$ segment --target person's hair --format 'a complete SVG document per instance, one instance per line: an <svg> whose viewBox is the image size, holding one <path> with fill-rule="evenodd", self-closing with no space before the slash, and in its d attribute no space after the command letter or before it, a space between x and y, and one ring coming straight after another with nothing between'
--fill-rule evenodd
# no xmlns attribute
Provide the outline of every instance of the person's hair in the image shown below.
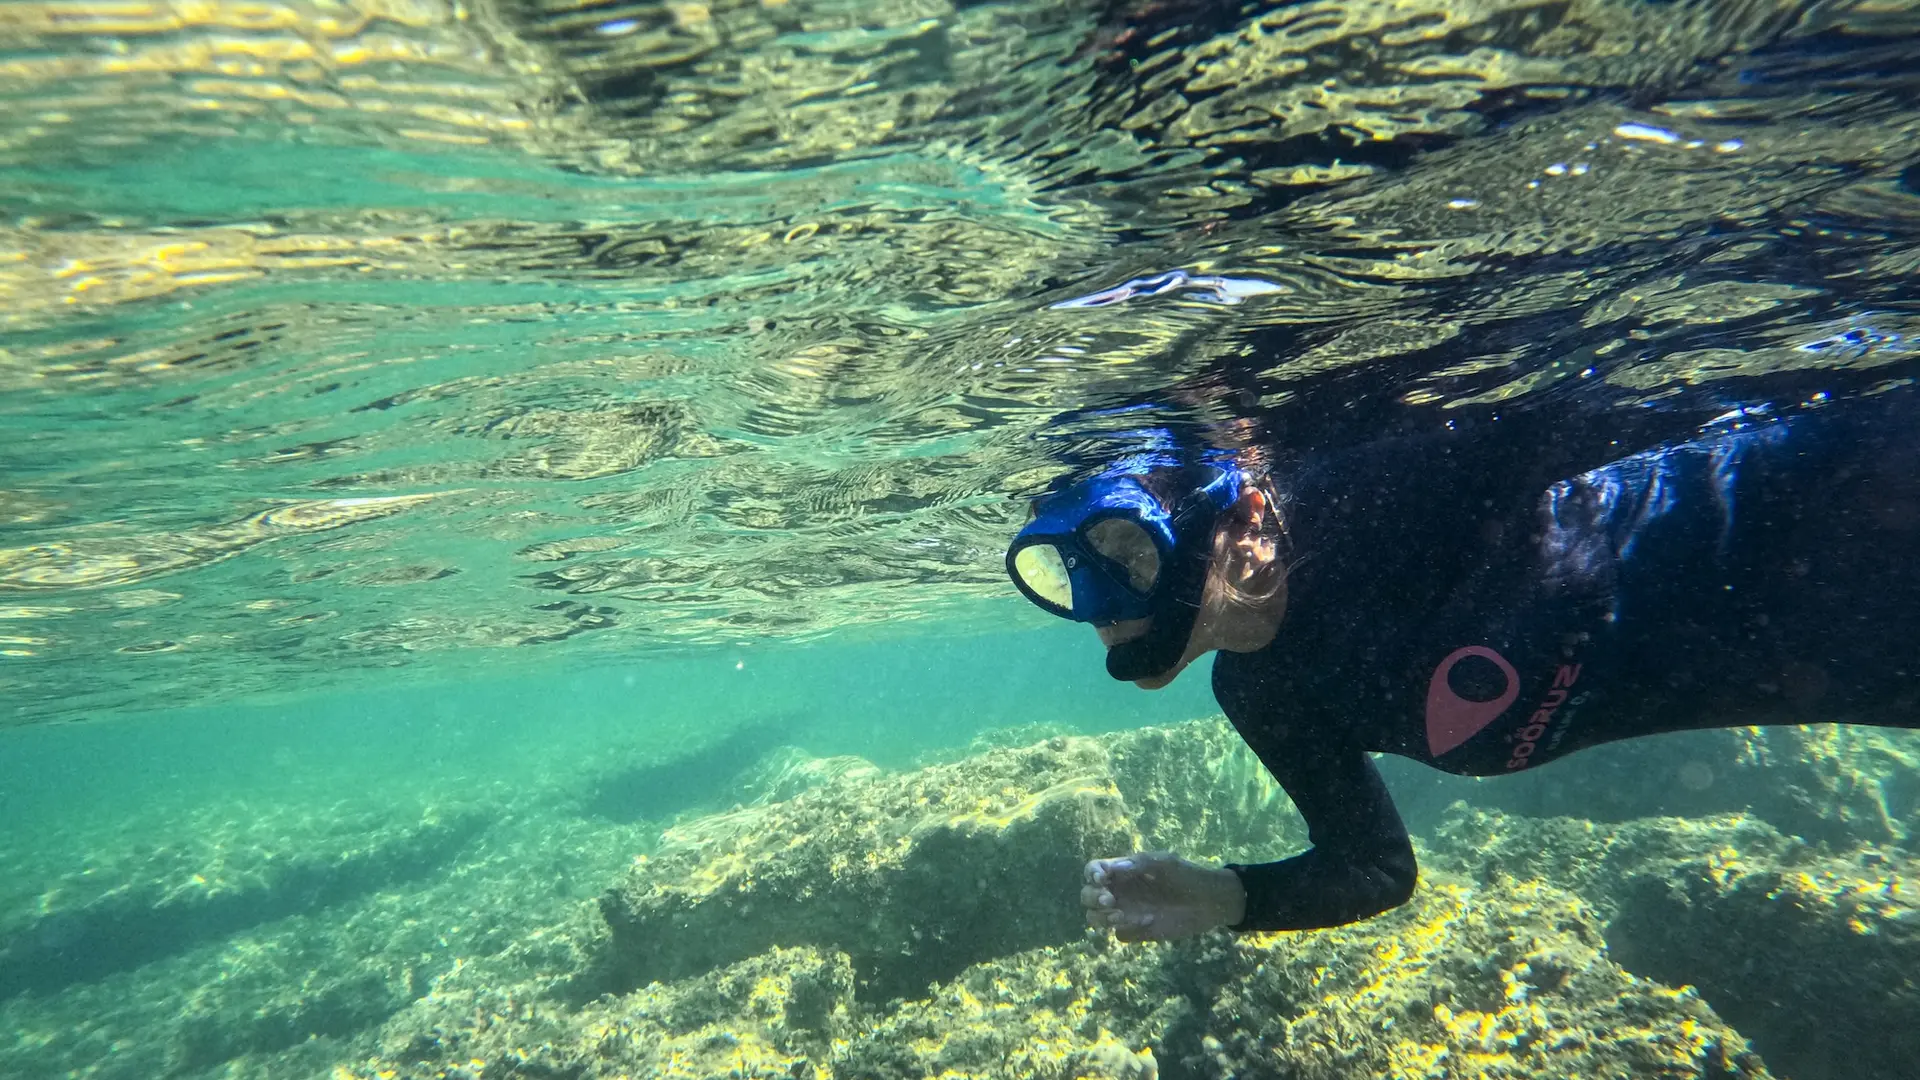
<svg viewBox="0 0 1920 1080"><path fill-rule="evenodd" d="M1271 602L1284 586L1291 557L1280 498L1267 475L1249 475L1244 484L1260 493L1263 508L1251 531L1238 528L1216 530L1211 558L1221 571L1220 580L1224 599L1237 607L1259 607Z"/></svg>
<svg viewBox="0 0 1920 1080"><path fill-rule="evenodd" d="M1251 535L1239 529L1216 528L1213 543L1207 555L1213 565L1222 568L1220 580L1225 598L1236 606L1257 607L1270 602L1283 586L1291 555L1283 519L1280 498L1268 474L1244 473L1244 486L1258 490L1264 499L1264 510ZM1192 474L1173 469L1153 471L1135 478L1163 507L1172 508L1187 491ZM1229 535L1246 542L1249 550L1235 550ZM1237 513L1230 509L1222 513L1230 515Z"/></svg>

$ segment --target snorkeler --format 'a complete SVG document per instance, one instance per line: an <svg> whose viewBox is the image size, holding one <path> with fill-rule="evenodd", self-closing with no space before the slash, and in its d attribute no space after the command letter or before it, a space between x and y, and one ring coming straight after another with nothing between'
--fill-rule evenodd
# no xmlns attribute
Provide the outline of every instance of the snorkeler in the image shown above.
<svg viewBox="0 0 1920 1080"><path fill-rule="evenodd" d="M1418 879L1413 846L1369 752L1399 754L1451 773L1492 777L1527 770L1597 743L1688 728L1837 721L1920 728L1920 403L1908 389L1840 402L1820 396L1793 409L1739 408L1673 440L1621 447L1614 433L1523 413L1342 450L1256 476L1225 459L1130 461L1040 499L1006 555L1018 588L1044 610L1097 627L1113 677L1156 689L1214 649L1213 692L1226 715L1288 794L1308 825L1311 849L1278 862L1210 868L1161 852L1093 860L1081 893L1089 922L1128 940L1168 940L1224 925L1237 930L1307 929L1359 921L1405 902Z"/></svg>

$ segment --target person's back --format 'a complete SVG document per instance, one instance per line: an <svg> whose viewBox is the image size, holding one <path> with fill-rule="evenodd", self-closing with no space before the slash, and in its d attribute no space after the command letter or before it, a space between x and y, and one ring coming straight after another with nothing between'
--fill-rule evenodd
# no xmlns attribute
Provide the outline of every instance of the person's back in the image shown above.
<svg viewBox="0 0 1920 1080"><path fill-rule="evenodd" d="M1451 772L1493 776L1531 768L1603 741L1694 727L1830 721L1920 727L1920 400L1909 387L1868 397L1734 410L1687 437L1610 453L1605 427L1558 427L1537 417L1370 443L1319 456L1268 482L1244 481L1238 499L1198 514L1213 537L1180 549L1213 551L1203 590L1190 570L1177 600L1169 571L1151 598L1099 608L1078 594L1110 589L1117 577L1086 574L1107 553L1075 544L1065 519L1028 527L1008 557L1035 545L1059 545L1084 567L1054 611L1099 624L1114 673L1130 678L1151 657L1141 685L1162 686L1194 658L1218 647L1213 687L1223 709L1308 822L1312 850L1276 862L1208 871L1168 855L1138 855L1090 863L1085 894L1090 920L1138 938L1171 936L1228 922L1240 929L1304 928L1354 921L1404 902L1417 877L1411 844L1369 753L1402 754ZM1275 597L1248 603L1220 580L1223 561L1242 579L1266 518L1285 522L1284 583ZM1101 509L1101 477L1072 490L1076 512L1104 520L1134 512L1120 503ZM1156 541L1168 566L1184 566L1166 538ZM1141 646L1174 626L1180 642Z"/></svg>
<svg viewBox="0 0 1920 1080"><path fill-rule="evenodd" d="M1448 771L1485 775L1529 767L1584 746L1648 732L1739 723L1898 722L1920 699L1920 448L1911 391L1777 416L1742 411L1715 422L1696 439L1643 451L1540 489L1510 509L1475 505L1453 522L1439 506L1460 506L1446 453L1396 461L1418 484L1375 492L1365 513L1315 513L1298 494L1289 508L1297 547L1288 615L1272 645L1256 654L1222 653L1215 667L1215 689L1235 722L1311 729L1318 737L1417 758ZM1387 516L1470 536L1472 545L1426 543L1402 525L1374 528ZM1398 552L1383 574L1373 553Z"/></svg>

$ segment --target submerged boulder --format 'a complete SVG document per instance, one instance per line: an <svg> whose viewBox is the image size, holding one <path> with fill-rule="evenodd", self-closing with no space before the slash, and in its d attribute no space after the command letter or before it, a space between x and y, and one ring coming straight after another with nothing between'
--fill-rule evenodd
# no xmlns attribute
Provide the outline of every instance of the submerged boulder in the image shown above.
<svg viewBox="0 0 1920 1080"><path fill-rule="evenodd" d="M1408 823L1422 830L1445 819L1447 805L1462 798L1482 807L1538 818L1571 817L1616 823L1656 816L1699 818L1738 813L1757 817L1785 833L1842 847L1865 842L1920 850L1920 731L1837 724L1705 729L1632 739L1590 749L1537 770L1483 779L1451 777L1403 760L1386 762L1386 771Z"/></svg>
<svg viewBox="0 0 1920 1080"><path fill-rule="evenodd" d="M1693 984L1726 1017L1750 1035L1768 1059L1798 1080L1906 1080L1920 1051L1920 859L1866 845L1840 855L1788 836L1756 818L1735 815L1703 820L1652 818L1613 826L1572 819L1527 819L1459 807L1438 840L1442 862L1474 868L1484 876L1518 875L1559 881L1589 899L1607 919L1606 937L1614 956L1631 971L1667 982Z"/></svg>
<svg viewBox="0 0 1920 1080"><path fill-rule="evenodd" d="M1489 886L1436 883L1390 916L1359 925L1301 934L1213 935L1175 944L1121 945L1096 935L973 964L914 1000L867 1008L855 998L850 957L813 948L778 948L691 978L655 984L571 1011L482 991L430 995L388 1024L378 1055L335 1072L343 1080L411 1080L561 1076L592 1080L639 1076L906 1080L943 1075L998 1080L1156 1080L1160 1077L1355 1080L1390 1077L1478 1080L1532 1076L1580 1076L1596 1080L1768 1080L1764 1065L1698 995L1630 975L1608 959L1596 913L1562 889L1504 878Z"/></svg>
<svg viewBox="0 0 1920 1080"><path fill-rule="evenodd" d="M1312 1080L1388 1076L1466 1078L1575 1076L1621 1080L1649 1078L1758 1078L1770 1075L1744 1039L1693 992L1631 975L1610 959L1598 917L1590 906L1569 892L1541 883L1504 879L1477 887L1430 880L1407 906L1385 917L1335 930L1302 935L1262 935L1234 944L1247 955L1210 1010L1203 1076L1275 1075Z"/></svg>
<svg viewBox="0 0 1920 1080"><path fill-rule="evenodd" d="M818 946L851 955L865 995L881 999L913 993L980 960L1072 938L1080 926L1077 898L1080 866L1091 856L1131 848L1132 825L1100 747L1091 740L1058 740L898 776L830 784L783 803L741 809L670 831L660 854L637 862L600 903L612 936L614 980L627 985L686 977L780 946Z"/></svg>
<svg viewBox="0 0 1920 1080"><path fill-rule="evenodd" d="M1356 925L1303 933L1215 934L1172 944L1124 945L1081 927L1076 893L1083 858L1136 848L1171 848L1203 859L1279 857L1306 842L1284 798L1227 725L1213 721L1099 737L1058 737L901 774L846 772L786 800L679 823L598 899L607 932L575 985L612 991L587 1005L549 991L529 999L451 976L385 1027L378 1054L340 1071L356 1078L722 1076L881 1080L944 1076L1103 1080L1212 1078L1505 1080L1536 1075L1604 1080L1766 1080L1765 1056L1798 1080L1893 1079L1920 1053L1913 972L1920 969L1919 868L1897 848L1835 852L1748 814L1603 823L1567 817L1533 818L1454 806L1421 845L1426 877L1408 905Z"/></svg>
<svg viewBox="0 0 1920 1080"><path fill-rule="evenodd" d="M511 1077L565 1077L587 1080L641 1077L730 1077L745 1080L790 1080L823 1076L835 1042L853 1030L852 970L846 955L809 949L775 949L697 977L648 987L573 1011L486 987L431 993L394 1017L381 1032L379 1052L366 1061L334 1070L337 1080L442 1080Z"/></svg>
<svg viewBox="0 0 1920 1080"><path fill-rule="evenodd" d="M1650 1077L1759 1080L1769 1075L1757 1056L1697 995L1631 976L1608 960L1595 913L1574 896L1548 886L1505 881L1476 889L1448 883L1423 888L1407 906L1386 917L1348 927L1299 934L1213 935L1181 944L1118 946L1096 939L979 965L922 1001L906 1004L853 1039L833 1069L835 1078L869 1080L941 1075L1149 1080L1161 1074L1195 1078L1284 1077L1305 1080L1367 1080L1375 1077L1468 1078L1563 1076L1632 1080Z"/></svg>
<svg viewBox="0 0 1920 1080"><path fill-rule="evenodd" d="M846 952L854 963L863 997L876 1000L911 995L973 963L1075 938L1083 927L1078 898L1081 868L1089 859L1153 846L1218 858L1258 844L1280 852L1289 848L1285 799L1227 726L1213 721L1102 738L1061 737L897 775L850 774L781 803L741 808L669 829L656 856L640 859L602 899L600 908L612 932L609 973L618 988L693 975L776 946L814 946Z"/></svg>

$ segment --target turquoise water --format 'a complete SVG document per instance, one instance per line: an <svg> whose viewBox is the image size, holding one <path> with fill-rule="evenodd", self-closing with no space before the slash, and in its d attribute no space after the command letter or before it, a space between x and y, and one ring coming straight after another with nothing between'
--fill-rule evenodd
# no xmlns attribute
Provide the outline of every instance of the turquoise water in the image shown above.
<svg viewBox="0 0 1920 1080"><path fill-rule="evenodd" d="M437 978L572 920L636 854L657 849L663 827L766 798L765 763L852 755L897 771L999 745L1187 719L1214 710L1202 682L1151 697L1118 685L1084 663L1087 647L1047 628L986 634L913 634L866 641L774 642L448 681L389 677L319 695L308 689L6 731L0 805L9 826L0 901L9 913L0 1009L20 1039L6 1052L10 1075L170 1075L239 1069L248 1076L324 1075ZM1007 602L1008 623L1032 620Z"/></svg>
<svg viewBox="0 0 1920 1080"><path fill-rule="evenodd" d="M625 664L542 672L536 677L485 677L445 683L403 680L316 697L304 692L122 715L91 723L10 730L0 786L0 810L20 832L122 823L208 797L299 803L347 794L399 802L441 792L503 784L558 785L623 757L658 751L666 758L733 730L755 731L767 745L796 744L819 756L857 754L893 769L1014 729L1093 733L1209 715L1217 708L1199 679L1151 696L1112 681L1087 661L1087 644L1048 629L851 643L753 644L674 658L637 658ZM1008 621L1027 619L1009 602Z"/></svg>
<svg viewBox="0 0 1920 1080"><path fill-rule="evenodd" d="M388 1076L616 1075L636 1069L612 1050L571 1072L456 1062L454 1034L427 1054L405 1032L489 1027L495 987L530 1038L566 1041L517 1010L566 1012L581 1031L666 1014L648 998L609 1020L585 1010L610 960L594 904L644 857L720 851L805 788L887 783L1067 735L1124 737L1217 713L1200 670L1153 695L1108 680L1092 637L1018 601L1001 561L1030 497L1060 477L1175 436L1263 460L1372 437L1417 411L1453 417L1581 399L1627 410L1737 398L1754 375L1806 390L1907 384L1920 338L1920 9L1908 3L1201 3L1184 0L603 3L536 0L132 4L18 0L0 6L0 908L0 1076L31 1078ZM1508 889L1472 855L1564 819L1699 831L1723 885L1761 822L1879 874L1889 908L1832 941L1889 945L1852 966L1906 963L1900 875L1913 857L1920 747L1889 736L1744 736L1606 758L1503 796L1407 769L1390 774L1446 889ZM1784 1077L1840 1076L1830 1045L1780 1034L1827 983L1800 971L1768 1013L1699 971L1631 961L1664 985L1694 981ZM1246 813L1289 816L1241 759L1214 752L1172 789L1192 836L1235 836ZM1148 1080L1135 1030L1082 1002L1085 1047L1025 1058L987 1041L997 1074ZM1160 1016L1165 1075L1290 1075L1325 1063L1231 1064L1232 1031ZM846 1048L921 1045L892 1028L935 997L889 1012L865 999L828 1039L847 1075L919 1075ZM1503 1075L1451 1028L1391 1053L1395 1077ZM680 1075L833 1075L813 1042L811 1063L691 1065ZM1011 821L1087 776L1035 769L1052 787L968 820ZM1084 299L1174 269L1188 284L1102 306ZM1905 997L1860 993L1883 1028L1920 1031ZM1605 925L1617 896L1597 885L1570 920ZM1206 963L1169 952L1180 994ZM990 992L940 997L952 1023ZM1518 816L1488 825L1453 799ZM1402 940L1441 941L1436 915ZM1807 881L1856 881L1823 863Z"/></svg>

